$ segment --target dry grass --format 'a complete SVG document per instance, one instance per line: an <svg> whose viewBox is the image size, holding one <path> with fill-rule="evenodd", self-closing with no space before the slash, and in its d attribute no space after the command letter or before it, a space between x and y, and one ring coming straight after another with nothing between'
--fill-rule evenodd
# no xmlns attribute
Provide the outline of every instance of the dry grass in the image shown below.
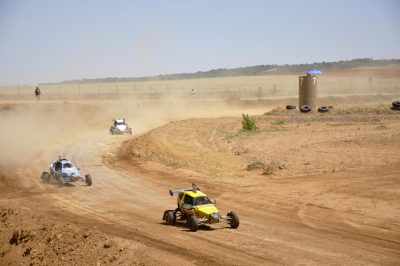
<svg viewBox="0 0 400 266"><path fill-rule="evenodd" d="M46 85L41 85L44 98L57 98L61 97L65 98L89 96L94 97L102 97L107 98L131 95L135 97L149 97L156 98L169 96L174 97L178 96L203 97L207 96L250 99L279 98L283 96L297 96L298 90L298 78L300 74L280 75L268 75L233 77L227 77L196 79L134 82L107 83L64 84ZM400 93L400 78L396 75L380 75L378 72L374 77L372 72L367 74L361 74L357 72L350 72L342 75L332 72L323 75L319 77L319 96L334 95L368 93ZM0 87L0 95L6 95L33 96L33 92L35 85L21 85L15 84L10 86L4 86Z"/></svg>

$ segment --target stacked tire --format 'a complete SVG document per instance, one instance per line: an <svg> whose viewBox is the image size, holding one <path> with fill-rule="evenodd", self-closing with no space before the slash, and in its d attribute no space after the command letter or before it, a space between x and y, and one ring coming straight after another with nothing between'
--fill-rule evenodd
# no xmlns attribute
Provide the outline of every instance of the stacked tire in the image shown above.
<svg viewBox="0 0 400 266"><path fill-rule="evenodd" d="M306 105L302 105L300 108L300 112L305 113L306 113L310 112L312 108L310 107L312 106Z"/></svg>
<svg viewBox="0 0 400 266"><path fill-rule="evenodd" d="M392 104L392 108L390 109L395 110L399 110L400 112L400 101L394 101Z"/></svg>
<svg viewBox="0 0 400 266"><path fill-rule="evenodd" d="M331 108L328 106L321 106L318 108L318 112L323 113L330 111Z"/></svg>

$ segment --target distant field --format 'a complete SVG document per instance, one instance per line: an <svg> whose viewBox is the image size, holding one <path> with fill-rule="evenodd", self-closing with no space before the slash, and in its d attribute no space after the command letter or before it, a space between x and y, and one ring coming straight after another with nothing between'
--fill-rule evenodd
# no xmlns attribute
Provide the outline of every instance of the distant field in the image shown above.
<svg viewBox="0 0 400 266"><path fill-rule="evenodd" d="M89 98L116 98L120 97L149 98L179 97L220 98L263 98L289 96L296 96L298 92L298 73L289 75L268 75L212 78L158 81L128 82L122 83L93 83L71 84L40 85L44 99L48 99ZM400 93L400 69L357 69L355 70L343 70L325 73L319 77L319 95L324 96L339 94L378 93L384 94L391 93ZM13 86L0 86L0 97L28 99L32 97L35 85L14 84Z"/></svg>

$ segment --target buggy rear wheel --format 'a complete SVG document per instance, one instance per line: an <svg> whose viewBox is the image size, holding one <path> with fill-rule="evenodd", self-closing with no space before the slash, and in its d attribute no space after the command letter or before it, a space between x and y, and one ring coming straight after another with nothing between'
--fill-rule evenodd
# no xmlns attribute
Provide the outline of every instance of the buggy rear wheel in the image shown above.
<svg viewBox="0 0 400 266"><path fill-rule="evenodd" d="M170 225L174 225L176 221L176 215L174 211L166 211L164 214L164 218L167 224Z"/></svg>

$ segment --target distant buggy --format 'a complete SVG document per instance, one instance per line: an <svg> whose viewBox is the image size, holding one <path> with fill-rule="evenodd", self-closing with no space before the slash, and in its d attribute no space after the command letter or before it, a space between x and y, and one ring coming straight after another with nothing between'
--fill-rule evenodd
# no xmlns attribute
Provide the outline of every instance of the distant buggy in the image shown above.
<svg viewBox="0 0 400 266"><path fill-rule="evenodd" d="M239 227L239 217L235 212L231 211L225 216L221 215L216 206L215 200L211 201L194 183L191 188L170 190L170 196L178 195L177 200L178 207L174 210L167 210L164 212L163 219L168 225L173 225L177 222L186 222L187 227L192 231L197 231L201 224L211 224L218 223L221 221L225 221L231 228L235 229Z"/></svg>
<svg viewBox="0 0 400 266"><path fill-rule="evenodd" d="M83 177L79 174L79 169L74 166L69 160L60 158L55 161L50 165L49 172L43 172L41 176L42 181L47 183L54 179L62 185L80 180L90 186L92 185L92 180L91 175L87 174Z"/></svg>
<svg viewBox="0 0 400 266"><path fill-rule="evenodd" d="M116 118L118 119L114 119L113 122L112 126L110 128L110 134L115 135L115 134L119 134L121 135L126 133L132 135L132 128L129 127L124 118Z"/></svg>

